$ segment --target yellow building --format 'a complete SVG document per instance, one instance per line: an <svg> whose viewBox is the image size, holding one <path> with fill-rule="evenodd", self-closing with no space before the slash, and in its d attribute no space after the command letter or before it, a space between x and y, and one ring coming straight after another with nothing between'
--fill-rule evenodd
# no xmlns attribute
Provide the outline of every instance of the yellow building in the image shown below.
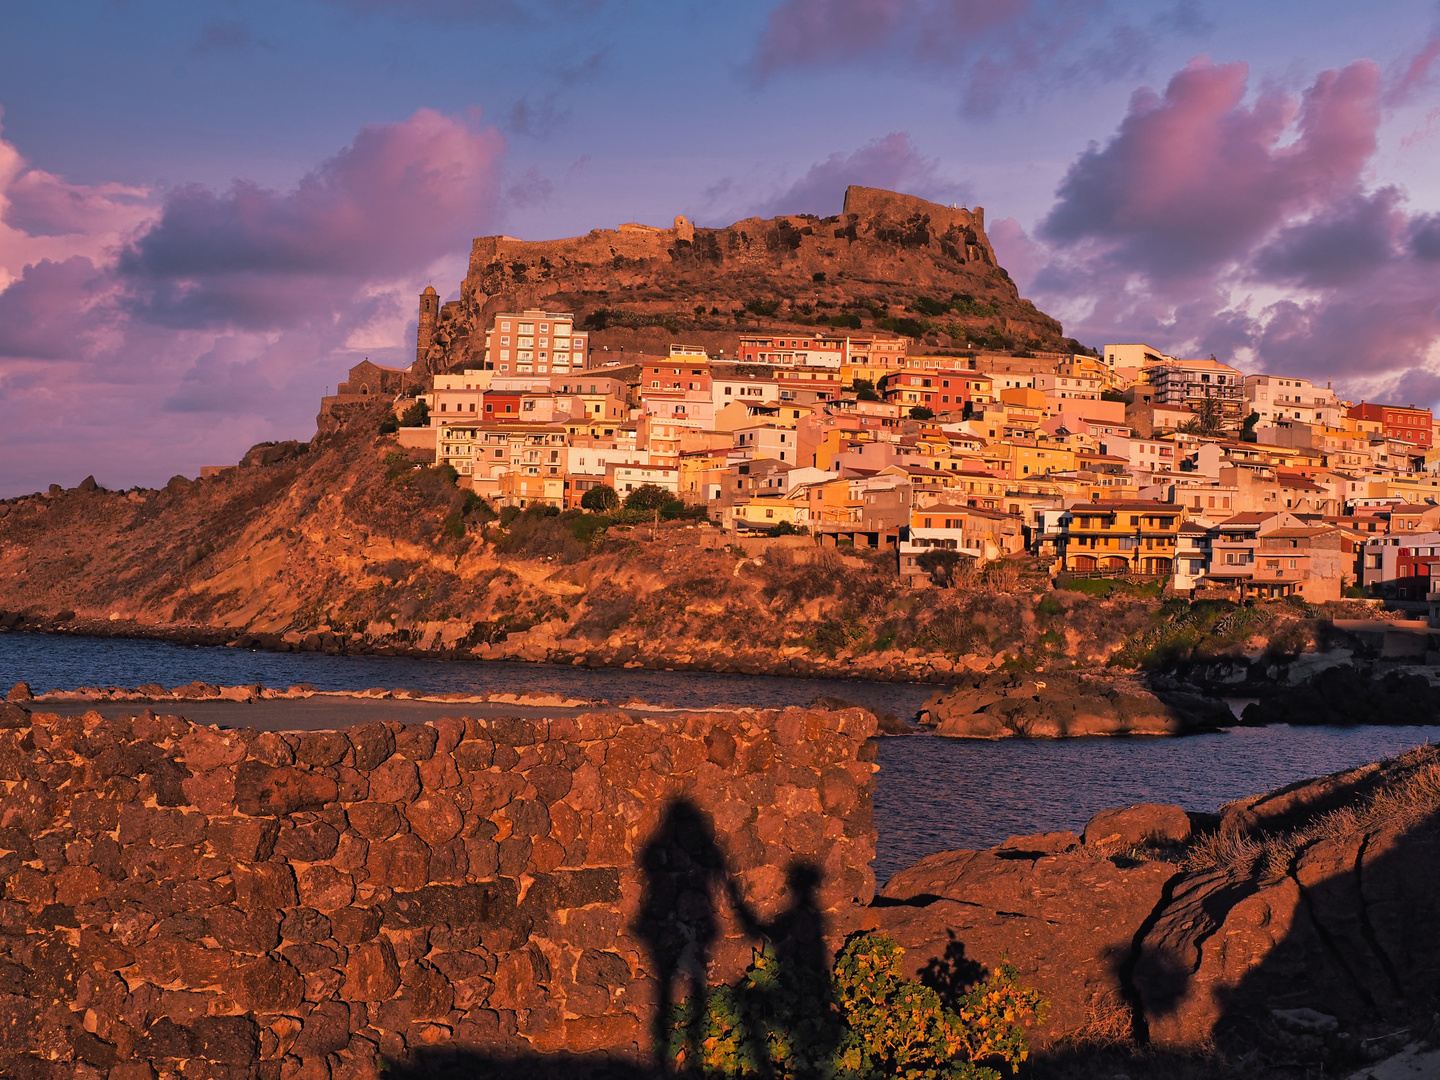
<svg viewBox="0 0 1440 1080"><path fill-rule="evenodd" d="M1016 480L1058 472L1069 472L1076 468L1076 451L1068 447L1051 442L1039 442L1034 445L1010 441L1008 456L1009 476Z"/></svg>
<svg viewBox="0 0 1440 1080"><path fill-rule="evenodd" d="M809 516L808 506L803 502L779 496L756 497L730 507L724 525L739 531L759 532L767 530L785 522L796 527L807 525Z"/></svg>
<svg viewBox="0 0 1440 1080"><path fill-rule="evenodd" d="M1071 507L1057 546L1063 569L1073 571L1105 571L1166 577L1173 573L1176 542L1180 525L1185 521L1183 508L1170 504L1141 501L1078 503Z"/></svg>

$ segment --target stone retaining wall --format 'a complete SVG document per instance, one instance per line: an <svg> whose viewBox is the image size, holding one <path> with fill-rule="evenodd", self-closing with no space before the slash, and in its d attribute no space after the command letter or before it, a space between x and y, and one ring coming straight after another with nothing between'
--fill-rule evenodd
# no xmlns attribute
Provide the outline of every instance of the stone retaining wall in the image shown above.
<svg viewBox="0 0 1440 1080"><path fill-rule="evenodd" d="M6 704L0 724L0 1074L14 1076L373 1078L381 1064L449 1047L502 1056L605 1050L622 1058L645 1058L664 971L683 971L708 952L712 982L733 979L749 960L756 926L781 926L800 899L787 892L786 871L806 862L820 874L813 898L833 942L859 923L874 890L867 740L875 719L863 710L800 710L644 717L594 712L571 719L448 719L422 725L372 723L339 732L275 733L207 728L153 713L117 720L36 713Z"/></svg>

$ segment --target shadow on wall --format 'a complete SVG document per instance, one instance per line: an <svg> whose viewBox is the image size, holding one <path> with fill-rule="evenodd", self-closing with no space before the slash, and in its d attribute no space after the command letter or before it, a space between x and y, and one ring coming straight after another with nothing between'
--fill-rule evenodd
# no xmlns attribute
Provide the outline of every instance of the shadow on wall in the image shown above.
<svg viewBox="0 0 1440 1080"><path fill-rule="evenodd" d="M413 1051L404 1063L391 1063L385 1074L392 1080L419 1080L436 1076L523 1077L527 1080L705 1075L694 1067L708 1034L710 987L706 984L712 949L721 933L722 905L772 959L772 977L758 985L741 986L733 1005L751 1058L761 1063L770 1060L763 1041L776 1030L800 1037L821 1056L829 1056L842 1037L838 1021L819 1031L806 1018L827 1008L832 992L825 920L817 901L822 872L808 861L795 859L787 868L788 907L766 921L747 904L717 842L711 817L688 799L668 803L660 824L639 855L644 891L630 929L644 943L647 975L654 980L655 1010L651 1022L651 1060L647 1063L605 1053L508 1055L450 1047Z"/></svg>

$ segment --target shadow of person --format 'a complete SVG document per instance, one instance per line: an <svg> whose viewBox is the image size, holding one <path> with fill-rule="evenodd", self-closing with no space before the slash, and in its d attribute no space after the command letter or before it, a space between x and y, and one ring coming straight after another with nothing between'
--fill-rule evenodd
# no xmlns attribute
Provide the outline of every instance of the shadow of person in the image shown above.
<svg viewBox="0 0 1440 1080"><path fill-rule="evenodd" d="M656 1063L663 1072L671 1072L675 1059L670 1043L676 1003L688 999L683 1061L697 1062L704 1029L710 951L719 931L714 890L728 882L724 856L716 844L711 818L688 800L678 799L668 804L658 828L643 848L639 859L645 882L640 911L632 928L645 944L657 985L657 1000L652 1037Z"/></svg>
<svg viewBox="0 0 1440 1080"><path fill-rule="evenodd" d="M816 893L823 877L815 865L798 859L787 867L788 908L770 921L762 920L745 901L732 879L727 881L727 892L737 918L748 934L765 940L755 976L745 984L742 1008L753 1044L750 1058L762 1075L774 1075L773 1061L785 1060L788 1074L798 1078L832 1075L833 1057L844 1035L831 978L831 960L825 941L825 924Z"/></svg>
<svg viewBox="0 0 1440 1080"><path fill-rule="evenodd" d="M984 965L966 955L966 946L958 937L953 929L947 929L948 942L942 956L931 957L918 974L919 981L937 992L943 1004L952 1009L957 1009L961 999L970 988L986 976Z"/></svg>

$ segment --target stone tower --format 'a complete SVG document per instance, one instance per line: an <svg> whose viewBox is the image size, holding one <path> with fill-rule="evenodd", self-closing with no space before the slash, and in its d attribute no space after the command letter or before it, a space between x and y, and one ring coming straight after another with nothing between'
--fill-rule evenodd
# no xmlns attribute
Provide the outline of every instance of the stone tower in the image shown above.
<svg viewBox="0 0 1440 1080"><path fill-rule="evenodd" d="M428 286L419 296L419 314L417 332L417 345L416 368L423 370L428 352L433 342L438 319L439 305L438 295L433 286Z"/></svg>

